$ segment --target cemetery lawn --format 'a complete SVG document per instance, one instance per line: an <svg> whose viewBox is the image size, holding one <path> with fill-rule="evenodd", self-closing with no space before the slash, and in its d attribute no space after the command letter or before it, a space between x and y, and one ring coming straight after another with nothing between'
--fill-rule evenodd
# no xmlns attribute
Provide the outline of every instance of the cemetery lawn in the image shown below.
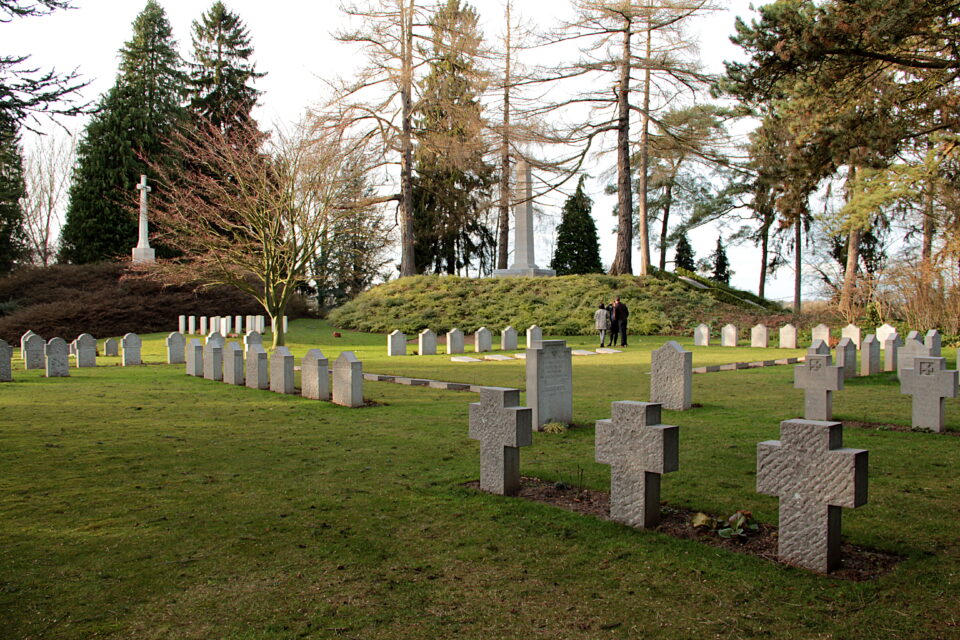
<svg viewBox="0 0 960 640"><path fill-rule="evenodd" d="M468 406L478 395L365 381L370 406L353 409L188 377L181 366L117 367L118 358L100 358L97 369L72 369L70 378L46 380L40 371L22 371L16 350L13 382L0 385L0 638L216 638L259 639L318 638L837 638L960 638L960 437L874 428L845 429L844 446L869 449L869 503L842 515L846 541L903 555L897 568L873 581L851 582L589 517L539 503L478 493L464 484L479 478L479 444L467 438ZM755 492L756 444L779 436L779 421L799 415L803 393L792 388L792 366L694 375L694 411L663 413L664 422L680 425L680 471L663 476L661 497L669 504L721 514L748 508L761 522L777 523L777 499ZM523 475L608 490L609 468L594 462L593 421L609 417L611 401L648 399L649 352L666 338L636 337L623 354L574 358L574 429L558 435L534 434L533 445L520 450ZM367 371L502 386L525 386L523 362L450 363L448 356L386 358L386 336L344 332L340 339L321 321L292 322L289 346L298 359L315 346L333 361L341 350L354 349ZM891 373L852 381L834 397L835 419L909 426L910 402ZM800 351L692 347L689 339L679 341L694 352L694 366L800 355ZM163 334L144 335L144 360L163 361ZM947 400L947 428L960 433L960 400ZM571 346L595 348L594 339L575 337Z"/></svg>

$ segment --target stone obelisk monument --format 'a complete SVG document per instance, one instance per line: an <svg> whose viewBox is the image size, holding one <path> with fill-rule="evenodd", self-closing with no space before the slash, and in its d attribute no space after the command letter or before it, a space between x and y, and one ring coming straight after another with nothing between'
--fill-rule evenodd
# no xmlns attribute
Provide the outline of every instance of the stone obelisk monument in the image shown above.
<svg viewBox="0 0 960 640"><path fill-rule="evenodd" d="M140 197L139 228L139 239L138 244L132 251L132 259L133 263L151 263L155 262L155 250L149 246L148 231L148 220L147 216L148 206L148 194L152 189L147 184L147 179L146 175L141 175L140 182L136 187L141 192Z"/></svg>
<svg viewBox="0 0 960 640"><path fill-rule="evenodd" d="M534 259L533 206L533 193L531 171L529 164L524 158L517 163L517 192L523 195L523 201L515 205L514 262L510 268L494 270L493 275L497 277L515 277L519 276L534 277L556 276L555 270L541 268L536 265Z"/></svg>

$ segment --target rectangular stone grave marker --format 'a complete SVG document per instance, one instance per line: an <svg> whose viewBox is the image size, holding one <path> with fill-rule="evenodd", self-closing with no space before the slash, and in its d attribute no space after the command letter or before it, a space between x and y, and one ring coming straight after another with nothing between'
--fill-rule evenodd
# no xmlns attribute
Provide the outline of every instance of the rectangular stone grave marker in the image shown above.
<svg viewBox="0 0 960 640"><path fill-rule="evenodd" d="M879 342L874 334L869 334L864 340L861 346L861 359L860 376L870 376L880 373L881 368L880 357L880 346Z"/></svg>
<svg viewBox="0 0 960 640"><path fill-rule="evenodd" d="M204 371L203 345L199 339L195 338L189 340L185 353L186 369L186 374L192 376L199 377L203 377Z"/></svg>
<svg viewBox="0 0 960 640"><path fill-rule="evenodd" d="M20 345L20 351L21 359L24 363L26 360L26 344L27 340L30 336L35 335L32 330L28 330L21 336Z"/></svg>
<svg viewBox="0 0 960 640"><path fill-rule="evenodd" d="M253 315L246 315L244 324L245 330L245 334L257 330L255 319Z"/></svg>
<svg viewBox="0 0 960 640"><path fill-rule="evenodd" d="M237 342L228 342L223 349L223 381L228 384L239 386L245 385L245 372L243 348Z"/></svg>
<svg viewBox="0 0 960 640"><path fill-rule="evenodd" d="M540 343L540 347L526 350L526 385L527 401L533 411L533 430L541 431L545 423L558 422L568 425L572 420L572 353L563 340L547 340Z"/></svg>
<svg viewBox="0 0 960 640"><path fill-rule="evenodd" d="M779 328L779 347L783 349L797 349L797 330L795 326L789 323Z"/></svg>
<svg viewBox="0 0 960 640"><path fill-rule="evenodd" d="M875 334L881 346L882 351L886 349L885 344L889 336L897 333L896 328L887 323L885 323L876 329Z"/></svg>
<svg viewBox="0 0 960 640"><path fill-rule="evenodd" d="M0 382L13 382L12 371L12 364L13 348L7 343L4 340L0 339Z"/></svg>
<svg viewBox="0 0 960 640"><path fill-rule="evenodd" d="M436 355L437 351L437 338L435 333L431 329L426 329L418 334L418 351L419 355Z"/></svg>
<svg viewBox="0 0 960 640"><path fill-rule="evenodd" d="M97 351L97 341L93 336L87 333L83 333L75 339L76 351L76 364L77 368L87 368L96 367Z"/></svg>
<svg viewBox="0 0 960 640"><path fill-rule="evenodd" d="M187 319L186 315L178 315L178 332L182 334L186 333L187 327Z"/></svg>
<svg viewBox="0 0 960 640"><path fill-rule="evenodd" d="M209 327L208 316L200 316L200 324L199 331L201 335L206 336L210 332Z"/></svg>
<svg viewBox="0 0 960 640"><path fill-rule="evenodd" d="M767 348L769 340L769 331L767 326L762 324L756 324L751 330L751 348Z"/></svg>
<svg viewBox="0 0 960 640"><path fill-rule="evenodd" d="M668 341L660 348L652 352L651 359L650 396L651 402L658 403L669 410L684 411L691 408L692 386L692 352L686 351L676 341Z"/></svg>
<svg viewBox="0 0 960 640"><path fill-rule="evenodd" d="M919 356L913 358L913 366L901 369L901 393L913 396L912 407L912 424L913 428L929 429L936 432L943 432L945 428L945 399L958 397L958 372L954 370L946 370L946 360L941 357L927 357Z"/></svg>
<svg viewBox="0 0 960 640"><path fill-rule="evenodd" d="M352 351L343 351L335 362L333 368L333 403L340 405L355 408L363 405L363 382L362 363Z"/></svg>
<svg viewBox="0 0 960 640"><path fill-rule="evenodd" d="M141 340L139 336L133 333L126 333L121 340L122 366L138 366L142 364L141 351Z"/></svg>
<svg viewBox="0 0 960 640"><path fill-rule="evenodd" d="M542 341L542 331L540 327L536 325L531 325L526 331L526 349L536 348Z"/></svg>
<svg viewBox="0 0 960 640"><path fill-rule="evenodd" d="M884 357L883 371L888 372L898 371L898 360L897 360L899 349L903 346L903 342L899 335L895 331L891 334L889 334L887 340L883 343Z"/></svg>
<svg viewBox="0 0 960 640"><path fill-rule="evenodd" d="M226 316L221 318L220 325L220 333L225 337L229 336L232 332L232 327L233 321L230 316Z"/></svg>
<svg viewBox="0 0 960 640"><path fill-rule="evenodd" d="M44 352L45 360L46 377L50 378L57 377L69 377L69 348L67 343L62 338L56 337L46 343Z"/></svg>
<svg viewBox="0 0 960 640"><path fill-rule="evenodd" d="M839 366L832 366L832 359L829 351L825 354L808 354L804 364L794 367L794 388L804 389L805 394L804 407L804 418L808 420L832 420L832 392L842 390L844 386L843 369ZM817 341L820 345L826 345L821 341Z"/></svg>
<svg viewBox="0 0 960 640"><path fill-rule="evenodd" d="M447 355L464 353L464 333L456 327L446 334Z"/></svg>
<svg viewBox="0 0 960 640"><path fill-rule="evenodd" d="M867 503L867 480L868 454L866 450L842 448L842 424L838 422L803 420L796 419L780 422L780 440L760 442L757 451L757 492L780 498L779 512L778 556L783 560L819 572L828 572L840 566L841 507L855 508Z"/></svg>
<svg viewBox="0 0 960 640"><path fill-rule="evenodd" d="M261 343L252 343L247 348L246 354L245 373L245 382L247 387L262 390L270 389L268 356Z"/></svg>
<svg viewBox="0 0 960 640"><path fill-rule="evenodd" d="M46 342L41 336L31 333L22 343L22 353L24 358L25 370L45 369L45 355Z"/></svg>
<svg viewBox="0 0 960 640"><path fill-rule="evenodd" d="M849 337L844 337L838 343L836 349L836 362L843 370L845 379L856 377L857 365L857 347Z"/></svg>
<svg viewBox="0 0 960 640"><path fill-rule="evenodd" d="M188 334L193 335L197 333L197 329L196 316L191 315L188 317L187 332Z"/></svg>
<svg viewBox="0 0 960 640"><path fill-rule="evenodd" d="M252 330L247 333L244 337L244 345L245 349L249 350L249 347L254 344L257 344L262 346L263 342L262 335L258 331Z"/></svg>
<svg viewBox="0 0 960 640"><path fill-rule="evenodd" d="M277 393L286 394L292 394L295 392L294 379L294 357L287 347L281 346L275 349L271 356L270 365L270 390Z"/></svg>
<svg viewBox="0 0 960 640"><path fill-rule="evenodd" d="M469 438L480 441L480 489L500 495L512 495L520 488L520 466L519 447L532 445L532 412L530 408L520 406L520 390L494 387L482 387L480 391L480 402L469 404Z"/></svg>
<svg viewBox="0 0 960 640"><path fill-rule="evenodd" d="M311 349L305 355L301 364L301 384L303 397L318 400L330 400L330 385L329 362L320 349Z"/></svg>
<svg viewBox="0 0 960 640"><path fill-rule="evenodd" d="M237 336L244 336L244 326L243 322L244 318L240 315L236 315L234 319L234 330Z"/></svg>
<svg viewBox="0 0 960 640"><path fill-rule="evenodd" d="M942 341L942 337L938 330L932 329L925 334L924 340L924 344L927 348L931 357L941 357Z"/></svg>
<svg viewBox="0 0 960 640"><path fill-rule="evenodd" d="M203 377L208 380L219 381L223 381L223 342L219 340L209 339L203 349ZM216 332L214 335L219 336Z"/></svg>
<svg viewBox="0 0 960 640"><path fill-rule="evenodd" d="M221 323L221 316L214 316L210 319L209 328L210 333L216 332L223 334Z"/></svg>
<svg viewBox="0 0 960 640"><path fill-rule="evenodd" d="M388 356L405 356L407 339L406 335L398 330L396 330L387 335L387 340Z"/></svg>
<svg viewBox="0 0 960 640"><path fill-rule="evenodd" d="M709 326L701 323L694 330L694 346L709 346Z"/></svg>
<svg viewBox="0 0 960 640"><path fill-rule="evenodd" d="M829 346L831 341L831 333L830 328L826 325L821 323L812 329L812 342L819 340L821 340Z"/></svg>
<svg viewBox="0 0 960 640"><path fill-rule="evenodd" d="M492 333L484 327L480 327L475 333L474 337L475 349L475 353L480 353L487 352L492 350Z"/></svg>
<svg viewBox="0 0 960 640"><path fill-rule="evenodd" d="M861 329L857 326L851 323L841 330L841 338L848 338L855 344L855 349L859 349L861 342Z"/></svg>
<svg viewBox="0 0 960 640"><path fill-rule="evenodd" d="M932 357L930 350L924 343L922 337L918 331L910 331L904 342L904 345L897 350L898 374L898 380L902 378L902 372L904 368L912 366L914 357Z"/></svg>
<svg viewBox="0 0 960 640"><path fill-rule="evenodd" d="M726 347L736 347L738 342L738 331L737 327L731 324L728 324L721 328L721 346Z"/></svg>
<svg viewBox="0 0 960 640"><path fill-rule="evenodd" d="M501 350L516 350L518 347L518 338L516 330L512 326L508 326L501 331Z"/></svg>
<svg viewBox="0 0 960 640"><path fill-rule="evenodd" d="M676 426L661 424L661 408L660 404L629 401L612 402L612 419L596 421L596 462L611 465L610 519L630 526L648 528L656 526L660 519L660 475L678 470L679 430Z"/></svg>
<svg viewBox="0 0 960 640"><path fill-rule="evenodd" d="M166 339L167 364L181 364L185 363L185 355L186 339L184 335L178 332L171 332Z"/></svg>

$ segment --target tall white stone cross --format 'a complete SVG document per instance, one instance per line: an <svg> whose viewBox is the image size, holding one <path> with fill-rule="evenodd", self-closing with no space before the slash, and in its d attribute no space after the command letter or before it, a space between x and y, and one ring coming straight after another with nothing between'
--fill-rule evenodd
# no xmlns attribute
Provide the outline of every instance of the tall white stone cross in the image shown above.
<svg viewBox="0 0 960 640"><path fill-rule="evenodd" d="M596 458L598 462L611 465L610 515L613 520L629 525L647 528L655 526L660 521L660 480L661 474L678 470L679 427L660 424L661 404L630 401L612 402L612 418L596 422Z"/></svg>
<svg viewBox="0 0 960 640"><path fill-rule="evenodd" d="M945 397L956 398L958 393L958 371L946 370L944 357L914 357L911 364L901 369L901 393L913 396L912 409L912 427L930 429L937 432L944 432L944 419Z"/></svg>
<svg viewBox="0 0 960 640"><path fill-rule="evenodd" d="M481 387L480 402L471 404L469 410L469 438L481 441L481 451L480 488L489 492L504 495L516 493L520 486L519 447L532 445L532 409L519 406L520 391L516 389L493 387Z"/></svg>
<svg viewBox="0 0 960 640"><path fill-rule="evenodd" d="M844 385L843 367L837 366L832 366L832 359L830 354L807 354L805 364L794 368L794 387L805 390L804 417L808 420L832 420L832 392L843 389Z"/></svg>
<svg viewBox="0 0 960 640"><path fill-rule="evenodd" d="M148 194L153 189L147 185L147 179L146 175L140 175L140 182L136 187L140 192L139 233L138 245L132 250L132 259L133 263L151 263L155 262L155 253L154 249L150 247L148 236Z"/></svg>
<svg viewBox="0 0 960 640"><path fill-rule="evenodd" d="M820 572L827 572L838 567L840 556L841 507L854 508L867 503L867 478L868 454L866 450L842 448L842 423L817 421L795 419L780 422L780 440L760 442L757 451L757 492L779 497L779 515L778 554L782 560Z"/></svg>

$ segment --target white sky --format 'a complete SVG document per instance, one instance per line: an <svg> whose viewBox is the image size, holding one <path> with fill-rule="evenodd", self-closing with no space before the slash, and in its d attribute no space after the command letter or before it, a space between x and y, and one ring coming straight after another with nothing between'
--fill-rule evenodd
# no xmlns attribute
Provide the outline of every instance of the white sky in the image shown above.
<svg viewBox="0 0 960 640"><path fill-rule="evenodd" d="M347 74L363 60L354 47L336 42L330 33L345 22L337 0L227 0L226 5L243 19L250 31L258 70L268 74L255 85L264 92L255 117L265 125L295 122L311 104L318 102L324 91L323 79ZM65 71L75 67L91 82L82 95L93 102L114 83L120 47L131 37L131 23L146 3L138 0L75 0L76 9L39 18L21 19L0 26L0 39L5 54L32 54L31 65ZM701 19L693 31L699 33L701 56L709 72L721 72L723 61L737 58L741 51L729 42L735 17L753 18L748 0L728 0L726 8ZM615 222L611 213L616 197L603 195L608 178L588 180L587 191L594 200L594 213L601 239L601 257L606 266L614 259L615 236L610 232ZM182 55L189 56L191 24L213 2L190 0L160 0L170 21ZM734 273L732 285L756 292L760 251L749 245L727 248ZM515 0L513 13L540 27L550 27L568 4L559 0ZM484 23L484 33L490 40L500 34L503 11L503 0L472 0ZM792 300L793 272L785 268L767 283L769 298ZM718 232L714 227L695 230L690 237L697 258L704 257L714 250ZM547 215L545 223L559 222L560 197L537 203ZM536 251L538 265L547 266L552 238L539 238ZM86 119L78 118L60 121L71 130L82 130ZM589 168L592 175L599 176L610 169L602 163ZM656 265L660 254L652 247L652 262ZM634 265L639 264L639 255L634 251Z"/></svg>

